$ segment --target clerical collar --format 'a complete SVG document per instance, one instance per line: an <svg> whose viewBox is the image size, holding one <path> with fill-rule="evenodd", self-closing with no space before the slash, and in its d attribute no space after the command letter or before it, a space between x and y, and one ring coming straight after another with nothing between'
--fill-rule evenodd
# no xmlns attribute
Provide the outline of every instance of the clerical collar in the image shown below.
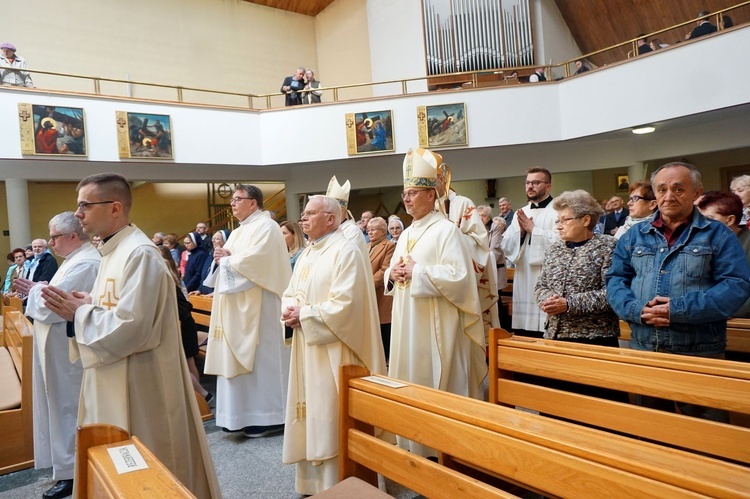
<svg viewBox="0 0 750 499"><path fill-rule="evenodd" d="M119 229L114 233L109 236L102 238L102 244L104 244L110 240L112 238L118 233L125 228L130 226L130 224L127 224Z"/></svg>
<svg viewBox="0 0 750 499"><path fill-rule="evenodd" d="M548 196L547 198L538 203L531 203L530 208L531 209L539 209L544 208L549 204L550 204L552 200L552 196Z"/></svg>

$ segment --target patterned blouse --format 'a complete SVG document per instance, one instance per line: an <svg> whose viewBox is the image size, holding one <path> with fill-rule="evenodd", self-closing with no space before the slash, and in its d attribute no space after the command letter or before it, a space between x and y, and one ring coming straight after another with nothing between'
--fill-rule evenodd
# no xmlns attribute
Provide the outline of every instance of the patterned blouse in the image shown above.
<svg viewBox="0 0 750 499"><path fill-rule="evenodd" d="M612 263L612 255L617 242L615 238L608 235L595 234L592 238L581 245L569 248L565 241L558 241L547 250L541 274L535 288L537 303L541 304L545 300L555 294L567 299L568 310L561 314L549 315L546 324L544 337L548 339L571 338L585 338L589 339L619 336L619 319L607 303L606 294L605 276Z"/></svg>

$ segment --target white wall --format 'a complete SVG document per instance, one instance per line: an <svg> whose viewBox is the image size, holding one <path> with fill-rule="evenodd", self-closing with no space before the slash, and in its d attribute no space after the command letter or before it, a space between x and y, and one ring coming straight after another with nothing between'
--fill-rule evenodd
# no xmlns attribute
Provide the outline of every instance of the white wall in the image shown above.
<svg viewBox="0 0 750 499"><path fill-rule="evenodd" d="M426 76L426 65L421 1L413 0L367 0L367 12L373 81L385 81ZM399 84L377 86L373 90L373 95L388 95L401 90ZM409 91L426 91L426 82L414 82L409 85Z"/></svg>
<svg viewBox="0 0 750 499"><path fill-rule="evenodd" d="M532 0L532 24L534 33L535 53L537 64L547 64L552 63L557 64L581 55L580 50L564 20L554 0ZM564 70L554 69L552 78L564 76Z"/></svg>

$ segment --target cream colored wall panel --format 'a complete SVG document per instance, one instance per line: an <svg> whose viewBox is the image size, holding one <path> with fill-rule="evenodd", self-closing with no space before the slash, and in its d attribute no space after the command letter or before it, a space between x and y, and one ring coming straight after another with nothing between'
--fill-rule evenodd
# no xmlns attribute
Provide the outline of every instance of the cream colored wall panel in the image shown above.
<svg viewBox="0 0 750 499"><path fill-rule="evenodd" d="M319 67L315 68L316 76L324 86L364 83L372 81L370 53L370 43L368 35L366 0L336 0L319 14L315 20ZM370 86L340 91L339 98L344 99L366 98L373 95ZM332 92L324 92L323 102L331 102Z"/></svg>

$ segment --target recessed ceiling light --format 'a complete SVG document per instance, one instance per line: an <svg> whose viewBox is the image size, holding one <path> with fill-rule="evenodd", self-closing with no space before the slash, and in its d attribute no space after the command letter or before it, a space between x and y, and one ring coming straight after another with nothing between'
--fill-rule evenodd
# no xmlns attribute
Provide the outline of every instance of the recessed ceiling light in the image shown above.
<svg viewBox="0 0 750 499"><path fill-rule="evenodd" d="M651 126L642 126L644 127L640 127L632 129L632 133L637 134L646 134L651 133L655 131L655 127Z"/></svg>

